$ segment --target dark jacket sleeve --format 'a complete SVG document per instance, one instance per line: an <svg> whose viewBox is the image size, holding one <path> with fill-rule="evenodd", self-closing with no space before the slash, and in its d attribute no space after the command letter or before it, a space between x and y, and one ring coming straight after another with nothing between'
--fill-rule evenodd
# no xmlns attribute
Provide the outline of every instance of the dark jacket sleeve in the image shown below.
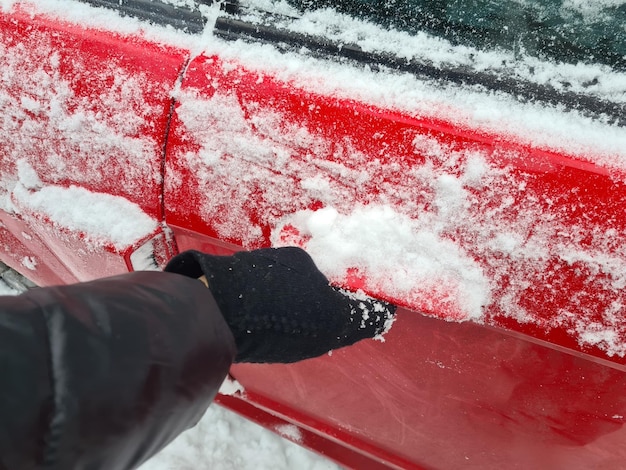
<svg viewBox="0 0 626 470"><path fill-rule="evenodd" d="M25 469L124 469L136 467L198 421L214 398L236 353L233 338L209 290L196 280L170 273L142 272L68 286L36 289L17 297L0 297L0 470Z"/></svg>

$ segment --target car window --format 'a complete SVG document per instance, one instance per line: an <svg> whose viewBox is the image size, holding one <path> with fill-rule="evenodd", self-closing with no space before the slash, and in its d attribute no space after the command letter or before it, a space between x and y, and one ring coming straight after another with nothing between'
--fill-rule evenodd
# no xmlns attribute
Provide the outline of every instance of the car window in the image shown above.
<svg viewBox="0 0 626 470"><path fill-rule="evenodd" d="M301 11L333 6L340 12L371 21L388 28L394 28L413 33L423 31L448 40L455 45L470 45L483 49L503 49L521 56L526 55L573 63L601 63L621 69L626 69L626 3L614 0L586 1L574 0L407 0L288 0Z"/></svg>

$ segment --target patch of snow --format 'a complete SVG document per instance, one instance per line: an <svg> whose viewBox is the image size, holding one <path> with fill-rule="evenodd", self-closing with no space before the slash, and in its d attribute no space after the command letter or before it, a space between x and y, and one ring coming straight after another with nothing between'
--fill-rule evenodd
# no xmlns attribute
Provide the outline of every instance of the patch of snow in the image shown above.
<svg viewBox="0 0 626 470"><path fill-rule="evenodd" d="M238 381L228 375L220 387L219 392L220 394L225 395L232 396L241 393L245 391L244 387Z"/></svg>
<svg viewBox="0 0 626 470"><path fill-rule="evenodd" d="M155 231L158 223L135 204L122 197L101 193L95 193L83 188L75 186L65 187L49 185L34 191L30 191L18 183L13 192L13 196L17 206L23 211L25 217L45 217L54 227L83 235L88 240L99 247L110 244L119 249L126 248Z"/></svg>
<svg viewBox="0 0 626 470"><path fill-rule="evenodd" d="M32 14L44 14L48 16L99 30L111 31L125 35L136 35L166 45L191 49L197 48L200 36L186 33L168 26L162 26L151 24L129 16L122 16L110 8L98 7L75 0L0 0L0 10L10 12L19 7ZM190 0L168 0L167 4L172 3L182 6L188 6L197 3ZM208 11L219 10L219 5L211 6ZM206 6L200 6L200 11L207 11Z"/></svg>
<svg viewBox="0 0 626 470"><path fill-rule="evenodd" d="M276 432L281 436L292 441L297 443L301 443L303 438L299 428L294 425L285 424L279 425L274 427L275 432Z"/></svg>
<svg viewBox="0 0 626 470"><path fill-rule="evenodd" d="M213 403L200 422L193 428L180 435L175 441L150 460L141 466L138 470L197 470L199 466L224 470L339 470L339 467L325 458L309 451L228 410ZM294 426L280 426L283 433L291 438L300 435Z"/></svg>
<svg viewBox="0 0 626 470"><path fill-rule="evenodd" d="M9 286L4 280L0 278L0 295L4 296L8 295L13 296L21 294L21 292Z"/></svg>
<svg viewBox="0 0 626 470"><path fill-rule="evenodd" d="M159 204L157 192L161 182L162 137L153 131L169 102L170 89L141 70L129 70L115 56L94 68L92 55L73 54L63 37L42 27L17 40L14 31L0 29L0 128L12 135L3 142L0 160L3 170L0 176L0 207L29 219L38 217L57 229L73 232L88 231L78 235L100 247L107 245L124 248L149 235L157 225L139 206L151 208ZM143 35L139 21L128 18L122 19L115 12L72 1L43 0L39 2L2 2L3 11L17 9L59 17L66 21L120 33ZM163 106L155 104L155 96L162 100ZM189 37L180 32L175 37Z"/></svg>
<svg viewBox="0 0 626 470"><path fill-rule="evenodd" d="M366 276L369 289L415 305L421 305L426 312L448 312L446 319L464 320L471 319L478 320L482 318L484 307L489 303L491 294L489 283L480 266L456 244L442 237L433 227L433 222L410 218L389 206L371 205L355 208L347 214L341 214L331 206L317 211L302 211L287 216L277 227L274 244L280 244L280 234L285 225L302 227L301 236L307 240L306 249L316 262L321 271L334 280L342 279L352 268L358 267Z"/></svg>
<svg viewBox="0 0 626 470"><path fill-rule="evenodd" d="M301 13L284 2L277 2L269 0L243 0L242 4L252 8L244 18L250 21L263 22L255 7L287 16L285 20L278 22L277 26L296 33L327 38L338 44L357 45L363 52L386 53L407 60L416 60L421 63L506 75L536 83L550 85L562 91L567 83L567 90L619 102L626 103L626 93L621 72L605 65L579 63L575 64L555 62L503 50L483 50L464 44L454 44L447 40L425 32L414 34L393 29L387 30L373 23L358 19L330 8L311 9ZM562 7L596 14L611 2L582 2L578 0L564 1Z"/></svg>
<svg viewBox="0 0 626 470"><path fill-rule="evenodd" d="M106 181L114 181L120 192L135 201L144 201L146 186L160 184L160 155L162 151L160 142L148 131L163 112L158 106L150 104L149 96L161 95L166 102L168 91L161 85L152 83L144 73L136 70L131 74L113 60L95 70L89 63L89 56L72 57L72 73L62 72L61 59L64 63L70 58L60 55L68 50L57 42L61 40L49 32L34 30L24 41L15 41L9 37L10 32L2 30L0 34L0 76L2 83L0 90L0 128L11 133L11 138L3 142L2 162L3 170L0 180L0 192L10 191L17 178L30 190L42 185L38 178L42 177L49 183L58 184L70 181L76 184L101 184ZM99 84L108 84L104 90L89 92L93 87L83 88L79 86L85 76ZM67 11L67 2L61 2L64 6Z"/></svg>
<svg viewBox="0 0 626 470"><path fill-rule="evenodd" d="M595 0L591 1L587 0L563 0L561 6L562 9L574 10L581 13L586 16L590 17L594 17L598 15L607 7L618 7L624 4L624 0Z"/></svg>
<svg viewBox="0 0 626 470"><path fill-rule="evenodd" d="M130 254L130 261L134 271L155 271L160 270L158 265L154 256L154 240L152 239L144 243Z"/></svg>
<svg viewBox="0 0 626 470"><path fill-rule="evenodd" d="M37 264L37 263L36 259L32 256L27 256L22 259L21 264L28 269L32 271L36 270Z"/></svg>

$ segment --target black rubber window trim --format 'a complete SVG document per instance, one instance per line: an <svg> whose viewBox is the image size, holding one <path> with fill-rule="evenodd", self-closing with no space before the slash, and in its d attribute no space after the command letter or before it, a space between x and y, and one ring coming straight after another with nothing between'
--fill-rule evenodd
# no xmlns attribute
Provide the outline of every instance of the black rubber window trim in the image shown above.
<svg viewBox="0 0 626 470"><path fill-rule="evenodd" d="M202 32L205 26L205 20L198 9L193 9L173 5L161 2L157 0L80 0L81 2L89 4L96 7L103 7L118 11L121 15L134 17L155 24L163 26L170 26L194 34ZM212 3L211 0L199 2L206 4Z"/></svg>

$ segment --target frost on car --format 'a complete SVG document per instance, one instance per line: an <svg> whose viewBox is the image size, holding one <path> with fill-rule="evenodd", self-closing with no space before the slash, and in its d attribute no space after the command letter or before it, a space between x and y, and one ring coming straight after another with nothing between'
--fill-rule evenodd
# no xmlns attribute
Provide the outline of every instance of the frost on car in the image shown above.
<svg viewBox="0 0 626 470"><path fill-rule="evenodd" d="M522 468L620 467L625 455L626 277L626 117L625 8L615 2L377 2L361 1L327 2L251 0L214 6L190 1L52 1L3 3L0 105L6 140L1 144L5 261L31 278L58 263L81 279L140 266L139 259L165 258L170 247L200 249L219 254L241 249L294 244L304 247L333 283L395 302L403 308L383 342L364 342L326 357L288 366L236 365L231 372L243 388L218 400L273 429L288 423L299 426L299 442L354 468L461 468L498 468L513 461ZM114 260L110 270L88 260L102 255ZM56 212L56 200L66 201L68 212Z"/></svg>

